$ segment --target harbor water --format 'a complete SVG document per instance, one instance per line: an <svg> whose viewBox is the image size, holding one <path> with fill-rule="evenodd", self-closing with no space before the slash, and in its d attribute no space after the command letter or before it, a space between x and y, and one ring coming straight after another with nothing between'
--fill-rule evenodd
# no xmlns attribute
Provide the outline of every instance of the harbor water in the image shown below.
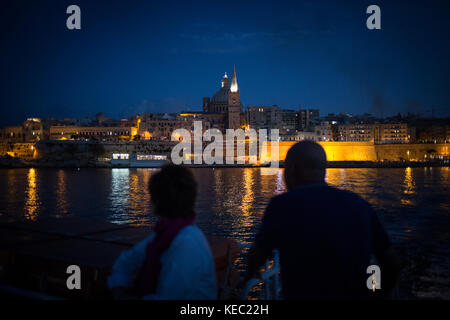
<svg viewBox="0 0 450 320"><path fill-rule="evenodd" d="M403 298L450 298L450 169L446 167L427 168L375 168L353 169L328 169L326 179L329 184L355 192L372 204L394 243L404 262L405 266L400 284L400 291ZM0 169L0 221L36 221L48 217L61 218L80 217L120 224L153 225L155 221L153 215L147 186L150 176L157 169L83 169L22 168L18 169ZM264 174L270 168L197 168L193 171L199 183L199 191L196 208L198 224L205 233L234 239L239 242L245 253L255 236L267 205L271 197L285 191L282 168L271 175ZM245 255L237 261L237 269L245 269Z"/></svg>

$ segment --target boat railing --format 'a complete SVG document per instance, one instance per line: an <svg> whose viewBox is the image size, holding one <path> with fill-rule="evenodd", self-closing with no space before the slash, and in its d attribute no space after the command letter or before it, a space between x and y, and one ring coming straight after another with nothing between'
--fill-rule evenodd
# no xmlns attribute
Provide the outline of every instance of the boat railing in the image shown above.
<svg viewBox="0 0 450 320"><path fill-rule="evenodd" d="M282 297L281 289L280 272L279 254L278 250L274 250L273 255L273 259L268 259L265 264L265 268L263 272L257 277L250 279L243 288L241 292L241 299L246 300L249 298L250 294L255 287L259 289L257 298L263 300L280 300Z"/></svg>

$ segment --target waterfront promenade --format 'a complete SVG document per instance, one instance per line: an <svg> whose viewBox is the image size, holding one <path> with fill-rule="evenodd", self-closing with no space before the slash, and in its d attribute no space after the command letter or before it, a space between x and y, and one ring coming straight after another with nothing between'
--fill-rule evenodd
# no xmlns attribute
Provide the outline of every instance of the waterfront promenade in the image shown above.
<svg viewBox="0 0 450 320"><path fill-rule="evenodd" d="M115 153L142 154L164 154L170 158L171 151L176 142L162 141L110 142L78 141L41 141L37 143L0 144L0 167L101 167L105 168L112 167L127 167L123 165L115 166L110 163L111 155ZM370 142L320 142L326 151L329 168L344 168L411 167L444 166L449 165L450 155L450 149L449 144L382 144L378 145ZM278 146L278 154L272 155L270 142L267 143L267 152L264 157L266 161L279 161L281 167L287 151L296 141L279 141ZM192 165L198 167L246 167L261 166L261 164L251 165L246 161L247 165L204 165Z"/></svg>

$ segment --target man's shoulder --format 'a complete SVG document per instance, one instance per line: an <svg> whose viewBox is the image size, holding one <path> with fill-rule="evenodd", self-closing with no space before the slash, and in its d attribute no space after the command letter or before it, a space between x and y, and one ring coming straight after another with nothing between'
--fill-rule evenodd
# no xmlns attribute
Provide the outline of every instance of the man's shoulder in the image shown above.
<svg viewBox="0 0 450 320"><path fill-rule="evenodd" d="M281 200L286 200L290 198L296 199L305 198L307 199L314 196L319 195L323 196L327 193L339 193L341 190L334 187L330 186L326 183L316 183L310 184L300 185L284 193L274 197Z"/></svg>
<svg viewBox="0 0 450 320"><path fill-rule="evenodd" d="M297 202L303 198L308 198L311 194L316 192L319 193L321 192L308 186L299 186L280 194L276 195L272 197L269 203L269 206L273 207L280 206L293 201ZM323 186L327 186L326 184Z"/></svg>
<svg viewBox="0 0 450 320"><path fill-rule="evenodd" d="M284 193L279 194L272 197L269 202L267 208L271 210L280 208L285 205L290 203L293 198L292 196L293 195L288 192L284 192Z"/></svg>
<svg viewBox="0 0 450 320"><path fill-rule="evenodd" d="M332 188L344 198L348 199L350 201L361 204L362 205L369 205L369 203L365 200L358 194L349 190L341 189L333 187L329 187Z"/></svg>
<svg viewBox="0 0 450 320"><path fill-rule="evenodd" d="M291 200L298 201L302 199L309 200L316 198L324 199L324 200L328 197L332 197L362 205L369 205L367 201L365 200L358 194L348 190L338 188L330 185L326 183L320 183L318 184L304 185L295 188L287 192L274 196L271 201L273 204L280 203L284 203Z"/></svg>

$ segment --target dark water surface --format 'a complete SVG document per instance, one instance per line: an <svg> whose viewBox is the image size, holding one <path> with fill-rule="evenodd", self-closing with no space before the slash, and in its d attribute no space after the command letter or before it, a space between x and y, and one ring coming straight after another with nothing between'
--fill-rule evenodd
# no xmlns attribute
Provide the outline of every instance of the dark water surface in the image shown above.
<svg viewBox="0 0 450 320"><path fill-rule="evenodd" d="M327 169L327 181L332 185L358 193L373 205L406 264L400 287L403 298L450 298L450 168L438 168L412 168L392 169L386 168L352 169ZM147 185L153 169L0 169L0 219L36 221L44 217L84 217L117 223L132 223L138 225L152 225L155 221L151 214L150 201ZM219 169L199 168L193 170L199 182L199 195L197 203L198 224L207 233L236 239L246 249L250 245L261 220L265 207L272 196L285 191L281 169L274 175L264 175L266 168L227 168ZM243 268L244 263L240 259L239 268Z"/></svg>

